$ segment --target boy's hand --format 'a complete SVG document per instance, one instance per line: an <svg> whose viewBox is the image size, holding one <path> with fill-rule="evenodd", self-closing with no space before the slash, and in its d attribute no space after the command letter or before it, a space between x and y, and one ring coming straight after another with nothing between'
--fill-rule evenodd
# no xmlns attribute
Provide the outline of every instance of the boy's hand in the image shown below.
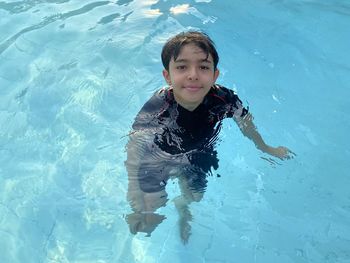
<svg viewBox="0 0 350 263"><path fill-rule="evenodd" d="M278 147L267 147L269 148L265 151L269 154L282 160L295 158L296 154L287 148L288 147L280 146Z"/></svg>
<svg viewBox="0 0 350 263"><path fill-rule="evenodd" d="M133 234L137 234L137 232L140 232L147 233L149 237L150 235L155 229L165 218L165 216L153 213L145 213L147 214L139 213L133 213L126 216L126 220L129 226L130 232Z"/></svg>

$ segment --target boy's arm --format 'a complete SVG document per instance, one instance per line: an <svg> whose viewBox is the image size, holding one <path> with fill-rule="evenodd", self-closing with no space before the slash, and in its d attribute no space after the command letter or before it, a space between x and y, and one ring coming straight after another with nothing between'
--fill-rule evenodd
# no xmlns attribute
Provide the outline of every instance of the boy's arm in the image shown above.
<svg viewBox="0 0 350 263"><path fill-rule="evenodd" d="M249 113L248 112L245 116L241 117L234 116L234 119L238 125L244 136L248 137L249 139L253 141L256 147L263 152L283 160L292 158L295 154L290 150L286 147L283 146L273 147L266 144L262 137L259 133L256 127L253 122L253 116Z"/></svg>
<svg viewBox="0 0 350 263"><path fill-rule="evenodd" d="M132 131L129 135L129 140L126 146L127 157L125 164L127 171L129 184L128 185L128 200L134 212L147 212L154 211L152 198L147 198L152 195L145 193L142 189L141 181L139 177L140 167L148 160L147 156L153 151L152 146L155 135L159 129L156 117L158 112L162 109L164 102L163 97L157 91L143 106L139 113L138 113L132 126Z"/></svg>

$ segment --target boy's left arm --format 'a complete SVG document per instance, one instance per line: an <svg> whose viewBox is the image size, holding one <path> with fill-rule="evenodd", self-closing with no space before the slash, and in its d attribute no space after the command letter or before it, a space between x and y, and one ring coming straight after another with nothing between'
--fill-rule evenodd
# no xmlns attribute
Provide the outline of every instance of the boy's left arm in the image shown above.
<svg viewBox="0 0 350 263"><path fill-rule="evenodd" d="M253 122L253 116L249 113L248 112L245 116L241 117L239 117L235 116L234 119L238 125L244 136L248 137L249 139L253 141L256 147L263 152L275 157L276 157L282 160L286 159L290 159L294 157L295 154L290 150L286 147L283 146L273 147L266 144Z"/></svg>

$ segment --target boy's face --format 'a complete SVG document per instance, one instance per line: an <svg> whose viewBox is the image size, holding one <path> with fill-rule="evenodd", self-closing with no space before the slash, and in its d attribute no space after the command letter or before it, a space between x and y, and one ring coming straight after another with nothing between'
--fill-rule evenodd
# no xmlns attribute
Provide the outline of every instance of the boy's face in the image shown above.
<svg viewBox="0 0 350 263"><path fill-rule="evenodd" d="M172 86L175 99L180 105L189 110L192 111L200 104L216 80L219 74L219 70L214 70L214 66L213 59L211 55L207 57L205 52L200 48L193 44L189 44L184 46L183 46L175 62L173 57L172 57L169 64L169 71L163 69L163 75L168 84Z"/></svg>

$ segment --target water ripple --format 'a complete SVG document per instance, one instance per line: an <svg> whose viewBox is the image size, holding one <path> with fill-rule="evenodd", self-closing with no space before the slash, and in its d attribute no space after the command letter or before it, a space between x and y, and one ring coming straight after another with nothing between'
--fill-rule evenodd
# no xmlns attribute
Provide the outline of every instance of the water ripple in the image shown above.
<svg viewBox="0 0 350 263"><path fill-rule="evenodd" d="M103 17L99 20L98 24L106 24L111 22L117 18L121 17L120 16L120 14L118 13L114 13L116 14L113 14Z"/></svg>
<svg viewBox="0 0 350 263"><path fill-rule="evenodd" d="M112 2L108 1L100 1L98 2L91 3L86 5L81 8L64 13L59 13L51 16L45 17L43 21L38 24L27 27L21 30L17 33L0 44L0 55L18 39L18 38L26 33L42 28L50 24L59 20L64 20L71 17L80 15L88 12L98 7L106 5Z"/></svg>
<svg viewBox="0 0 350 263"><path fill-rule="evenodd" d="M50 1L35 0L31 1L19 1L11 3L4 2L0 2L0 10L2 9L7 11L11 14L20 13L27 11L39 4L46 3L50 3L59 4L67 2L69 2L69 0L64 0Z"/></svg>

